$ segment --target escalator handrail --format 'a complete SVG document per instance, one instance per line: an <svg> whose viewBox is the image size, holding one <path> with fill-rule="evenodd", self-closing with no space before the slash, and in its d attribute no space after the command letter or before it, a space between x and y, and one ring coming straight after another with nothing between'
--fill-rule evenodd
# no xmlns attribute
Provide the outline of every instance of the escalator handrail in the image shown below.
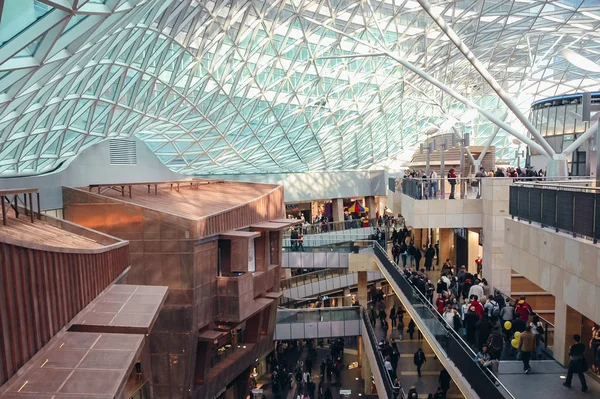
<svg viewBox="0 0 600 399"><path fill-rule="evenodd" d="M412 296L418 298L421 303L440 323L444 327L448 337L452 337L471 359L475 358L476 354L470 346L462 338L455 330L446 323L442 316L432 304L427 299L405 276L403 272L397 264L392 260L384 249L378 243L373 241L372 243L375 255L378 257L384 267L388 270L387 262L397 272L400 277L412 290ZM480 368L476 368L481 371L480 375L487 379L492 385L501 394L500 387L509 398L516 399L496 376ZM471 373L462 373L468 382L472 379ZM486 397L480 394L480 397ZM459 365L456 366L460 369Z"/></svg>
<svg viewBox="0 0 600 399"><path fill-rule="evenodd" d="M365 308L362 308L361 316L362 315L363 324L366 328L369 339L376 358L377 366L384 382L388 398L404 399L405 395L401 386L397 386L395 385L385 367L383 356L379 348L374 329L370 322Z"/></svg>

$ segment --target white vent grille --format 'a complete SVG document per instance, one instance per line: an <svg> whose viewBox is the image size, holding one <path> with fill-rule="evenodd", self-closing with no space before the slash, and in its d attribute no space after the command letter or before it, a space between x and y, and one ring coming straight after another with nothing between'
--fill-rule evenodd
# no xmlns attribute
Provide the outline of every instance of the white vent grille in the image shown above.
<svg viewBox="0 0 600 399"><path fill-rule="evenodd" d="M109 139L110 165L137 165L136 143L134 140L118 139Z"/></svg>

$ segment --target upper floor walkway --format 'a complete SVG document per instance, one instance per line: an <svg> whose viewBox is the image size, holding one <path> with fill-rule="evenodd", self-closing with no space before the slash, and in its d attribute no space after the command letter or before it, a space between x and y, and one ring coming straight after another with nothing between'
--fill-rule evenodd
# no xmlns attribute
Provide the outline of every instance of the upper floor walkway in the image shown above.
<svg viewBox="0 0 600 399"><path fill-rule="evenodd" d="M495 216L505 217L509 215L510 187L525 184L531 186L548 183L542 178L495 178L467 179L458 178L453 197L447 189L444 195L439 191L437 196L434 189L429 194L430 187L443 185L450 186L447 179L402 179L399 184L401 188L400 201L400 211L405 217L407 226L415 228L479 228L484 227L486 217L491 218ZM568 180L553 180L551 184L565 186L589 186L591 182L588 177L569 177Z"/></svg>

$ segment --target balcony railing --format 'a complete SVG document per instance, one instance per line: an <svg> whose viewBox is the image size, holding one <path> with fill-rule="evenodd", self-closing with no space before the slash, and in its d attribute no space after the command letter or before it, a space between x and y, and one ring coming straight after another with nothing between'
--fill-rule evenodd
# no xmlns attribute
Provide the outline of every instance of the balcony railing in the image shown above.
<svg viewBox="0 0 600 399"><path fill-rule="evenodd" d="M372 218L370 219L357 219L340 221L336 222L305 224L301 226L303 234L306 235L318 234L336 231L356 229L367 227L378 227L377 219ZM290 231L284 232L284 238L290 238Z"/></svg>
<svg viewBox="0 0 600 399"><path fill-rule="evenodd" d="M452 197L452 187L447 178L407 178L401 180L402 193L412 198L420 200L451 199L475 199L480 197L481 193L480 180L475 178L455 178L456 183L454 186L455 191Z"/></svg>
<svg viewBox="0 0 600 399"><path fill-rule="evenodd" d="M600 189L587 186L589 181L576 180L559 183L555 182L533 183L517 183L510 187L510 193L509 212L513 219L524 220L538 223L543 227L553 228L556 232L563 231L573 235L587 238L596 243L600 237Z"/></svg>

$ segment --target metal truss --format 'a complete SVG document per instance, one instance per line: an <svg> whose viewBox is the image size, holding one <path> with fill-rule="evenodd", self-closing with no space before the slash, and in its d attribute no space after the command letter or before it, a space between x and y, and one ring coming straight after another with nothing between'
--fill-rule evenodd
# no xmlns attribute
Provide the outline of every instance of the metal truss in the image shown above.
<svg viewBox="0 0 600 399"><path fill-rule="evenodd" d="M390 0L210 0L0 0L0 177L33 175L49 172L74 159L83 150L107 138L138 136L170 169L187 174L265 173L367 169L412 153L432 124L470 133L473 144L496 146L496 157L509 161L514 154L509 134L539 138L533 128L522 124L532 101L549 96L598 89L599 74L578 68L565 60L560 52L567 48L597 63L600 58L600 3L596 0L455 0L438 1ZM479 109L478 117L464 119L469 108ZM500 131L490 120L507 124ZM460 101L441 86L469 101ZM405 64L425 72L428 79Z"/></svg>

